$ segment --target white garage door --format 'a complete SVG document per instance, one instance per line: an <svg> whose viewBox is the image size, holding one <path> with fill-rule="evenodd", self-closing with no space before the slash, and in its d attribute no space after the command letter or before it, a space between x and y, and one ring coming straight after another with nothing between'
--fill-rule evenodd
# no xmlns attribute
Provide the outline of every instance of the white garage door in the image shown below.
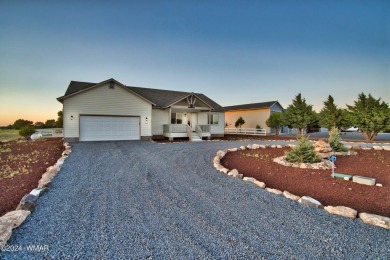
<svg viewBox="0 0 390 260"><path fill-rule="evenodd" d="M80 116L80 141L102 141L125 140L140 140L140 121L139 117L128 117L106 116Z"/></svg>

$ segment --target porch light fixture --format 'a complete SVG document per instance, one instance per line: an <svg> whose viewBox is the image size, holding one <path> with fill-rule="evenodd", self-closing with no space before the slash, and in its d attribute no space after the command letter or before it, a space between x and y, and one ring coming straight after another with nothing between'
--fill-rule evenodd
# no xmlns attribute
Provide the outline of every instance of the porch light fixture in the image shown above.
<svg viewBox="0 0 390 260"><path fill-rule="evenodd" d="M72 116L71 114L70 119L73 120L73 115Z"/></svg>

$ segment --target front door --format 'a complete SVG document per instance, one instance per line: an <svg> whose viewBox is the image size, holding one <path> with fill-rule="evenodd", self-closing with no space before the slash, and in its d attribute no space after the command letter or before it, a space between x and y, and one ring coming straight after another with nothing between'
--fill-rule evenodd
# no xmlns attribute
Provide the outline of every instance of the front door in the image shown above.
<svg viewBox="0 0 390 260"><path fill-rule="evenodd" d="M198 123L198 117L197 113L191 113L190 115L190 119L191 127L192 131L195 131L196 130L196 126Z"/></svg>

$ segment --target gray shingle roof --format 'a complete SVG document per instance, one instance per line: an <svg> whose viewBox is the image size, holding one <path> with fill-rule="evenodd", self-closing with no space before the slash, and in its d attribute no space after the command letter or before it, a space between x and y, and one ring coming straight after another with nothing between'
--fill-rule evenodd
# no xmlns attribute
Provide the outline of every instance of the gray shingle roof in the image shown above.
<svg viewBox="0 0 390 260"><path fill-rule="evenodd" d="M224 112L225 111L234 110L238 110L255 109L268 108L275 104L276 103L280 105L282 107L278 102L279 101L271 101L267 102L256 103L237 105L231 106L227 106L223 107Z"/></svg>
<svg viewBox="0 0 390 260"><path fill-rule="evenodd" d="M213 108L214 108L214 111L222 111L222 107L214 101L203 94L197 93L167 90L146 88L137 87L129 86L125 86L130 90L150 101L158 107L165 108L191 94L195 94L197 96ZM66 92L64 96L57 99L62 99L67 97L68 95L75 94L78 92L82 91L94 86L99 83L80 82L76 81L71 81Z"/></svg>

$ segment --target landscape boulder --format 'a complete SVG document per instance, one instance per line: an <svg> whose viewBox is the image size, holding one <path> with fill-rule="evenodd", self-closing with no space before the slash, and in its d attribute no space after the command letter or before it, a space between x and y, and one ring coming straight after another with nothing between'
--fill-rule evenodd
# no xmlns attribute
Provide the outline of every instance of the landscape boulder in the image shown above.
<svg viewBox="0 0 390 260"><path fill-rule="evenodd" d="M7 243L12 234L13 224L11 221L1 221L0 219L0 248L3 248Z"/></svg>
<svg viewBox="0 0 390 260"><path fill-rule="evenodd" d="M32 212L35 210L36 206L37 197L31 194L26 194L21 200L16 210L27 210L31 212Z"/></svg>
<svg viewBox="0 0 390 260"><path fill-rule="evenodd" d="M321 139L314 143L315 152L316 151L318 155L322 158L329 158L332 154L332 149L330 145L327 140L323 139Z"/></svg>
<svg viewBox="0 0 390 260"><path fill-rule="evenodd" d="M217 156L219 156L219 158L223 158L226 154L226 152L221 150L220 149L217 153Z"/></svg>
<svg viewBox="0 0 390 260"><path fill-rule="evenodd" d="M236 178L242 179L243 178L243 174L239 174L239 172L235 169L234 169L230 171L229 170L228 175L233 177Z"/></svg>
<svg viewBox="0 0 390 260"><path fill-rule="evenodd" d="M12 223L12 227L15 228L19 227L24 221L31 213L30 211L26 210L14 210L16 211L11 211L0 217L0 222L9 221Z"/></svg>
<svg viewBox="0 0 390 260"><path fill-rule="evenodd" d="M325 206L324 208L328 213L341 216L348 218L354 219L357 215L357 211L351 208L343 206Z"/></svg>
<svg viewBox="0 0 390 260"><path fill-rule="evenodd" d="M283 194L283 192L277 189L270 188L266 188L267 191L274 194L281 195Z"/></svg>
<svg viewBox="0 0 390 260"><path fill-rule="evenodd" d="M373 225L385 228L386 229L390 229L390 218L378 215L366 213L361 213L360 212L359 217L364 223Z"/></svg>
<svg viewBox="0 0 390 260"><path fill-rule="evenodd" d="M35 196L38 197L42 194L48 189L45 188L37 188L33 189L30 193L30 194Z"/></svg>
<svg viewBox="0 0 390 260"><path fill-rule="evenodd" d="M287 191L283 191L283 196L294 201L298 201L300 198L300 197L291 193Z"/></svg>
<svg viewBox="0 0 390 260"><path fill-rule="evenodd" d="M260 147L260 145L256 144L252 144L252 149L259 149Z"/></svg>
<svg viewBox="0 0 390 260"><path fill-rule="evenodd" d="M311 206L311 207L318 208L322 209L323 207L323 205L318 201L308 196L305 196L301 197L298 201L299 203Z"/></svg>
<svg viewBox="0 0 390 260"><path fill-rule="evenodd" d="M42 138L42 134L38 133L35 133L30 136L31 140L36 141L34 140L38 140Z"/></svg>

